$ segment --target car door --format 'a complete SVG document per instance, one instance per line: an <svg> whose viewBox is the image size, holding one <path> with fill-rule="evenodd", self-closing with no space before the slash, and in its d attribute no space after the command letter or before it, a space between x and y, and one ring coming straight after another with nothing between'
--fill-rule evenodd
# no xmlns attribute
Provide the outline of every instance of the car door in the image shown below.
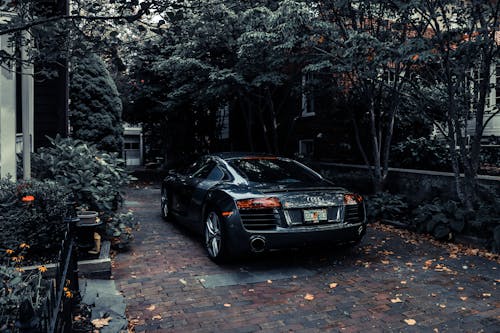
<svg viewBox="0 0 500 333"><path fill-rule="evenodd" d="M206 168L196 175L196 186L191 194L191 200L188 214L189 220L197 224L201 223L203 219L202 212L204 202L209 190L222 181L229 179L227 171L220 165L217 162L213 161L208 164Z"/></svg>
<svg viewBox="0 0 500 333"><path fill-rule="evenodd" d="M171 196L172 208L177 215L185 217L189 208L190 199L194 183L193 180L193 175L197 172L202 168L203 168L206 162L205 158L196 161L177 173L174 181L171 185Z"/></svg>

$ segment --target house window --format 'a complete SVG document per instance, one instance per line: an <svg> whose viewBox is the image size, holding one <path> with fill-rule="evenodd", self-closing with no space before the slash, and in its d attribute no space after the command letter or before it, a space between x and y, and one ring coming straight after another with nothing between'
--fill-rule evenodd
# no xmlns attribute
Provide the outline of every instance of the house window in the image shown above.
<svg viewBox="0 0 500 333"><path fill-rule="evenodd" d="M314 150L314 140L312 139L301 139L303 140L299 140L299 154L306 156L309 156L313 154Z"/></svg>
<svg viewBox="0 0 500 333"><path fill-rule="evenodd" d="M310 74L303 74L302 77L302 111L301 116L304 117L314 116L315 114L315 105L314 96L312 92L308 89L308 82L311 78Z"/></svg>
<svg viewBox="0 0 500 333"><path fill-rule="evenodd" d="M124 145L124 149L130 150L131 149L137 149L141 148L139 146L139 142L125 142Z"/></svg>

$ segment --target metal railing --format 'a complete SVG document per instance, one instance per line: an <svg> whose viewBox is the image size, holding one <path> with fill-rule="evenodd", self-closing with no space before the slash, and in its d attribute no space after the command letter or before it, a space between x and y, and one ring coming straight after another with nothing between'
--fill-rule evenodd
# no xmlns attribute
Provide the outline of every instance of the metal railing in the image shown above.
<svg viewBox="0 0 500 333"><path fill-rule="evenodd" d="M41 308L40 325L41 332L56 333L68 333L72 331L72 313L75 303L79 301L79 293L78 272L75 241L73 236L72 227L72 223L68 223L68 229L62 242L58 258L55 277L48 281L48 289L46 298Z"/></svg>

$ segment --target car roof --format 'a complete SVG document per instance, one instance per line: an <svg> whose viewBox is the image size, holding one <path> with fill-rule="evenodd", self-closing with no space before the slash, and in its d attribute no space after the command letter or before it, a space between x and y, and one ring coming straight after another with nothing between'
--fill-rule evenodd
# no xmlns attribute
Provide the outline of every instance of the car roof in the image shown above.
<svg viewBox="0 0 500 333"><path fill-rule="evenodd" d="M261 158L259 157L266 158L272 157L275 158L281 158L281 157L274 155L265 153L245 152L221 152L217 153L214 153L210 155L218 157L224 160L238 159L241 158L254 158L252 157Z"/></svg>

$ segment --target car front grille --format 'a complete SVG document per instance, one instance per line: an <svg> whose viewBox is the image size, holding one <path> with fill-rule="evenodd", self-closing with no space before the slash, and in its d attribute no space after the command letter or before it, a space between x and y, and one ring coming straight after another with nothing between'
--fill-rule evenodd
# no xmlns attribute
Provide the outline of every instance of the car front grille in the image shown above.
<svg viewBox="0 0 500 333"><path fill-rule="evenodd" d="M243 225L245 229L253 231L270 230L275 230L280 221L280 217L278 211L273 209L250 209L246 210L241 210L239 211Z"/></svg>
<svg viewBox="0 0 500 333"><path fill-rule="evenodd" d="M364 218L365 218L364 214L365 214L363 205L362 204L360 205L349 205L345 206L345 210L344 221L347 223L358 223L363 222Z"/></svg>

